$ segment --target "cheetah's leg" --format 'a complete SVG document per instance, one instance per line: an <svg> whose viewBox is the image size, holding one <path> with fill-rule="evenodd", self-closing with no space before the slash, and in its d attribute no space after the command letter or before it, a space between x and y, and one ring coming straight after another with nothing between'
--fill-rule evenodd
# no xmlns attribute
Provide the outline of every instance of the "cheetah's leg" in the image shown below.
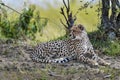
<svg viewBox="0 0 120 80"><path fill-rule="evenodd" d="M105 61L105 60L99 57L98 56L97 62L101 65L105 66L110 65L110 63Z"/></svg>
<svg viewBox="0 0 120 80"><path fill-rule="evenodd" d="M91 55L91 59L96 61L97 62L101 65L108 66L106 65L110 65L111 64L107 62L103 59L98 56L94 51L95 50L91 50L89 51L84 55L89 55L87 54Z"/></svg>
<svg viewBox="0 0 120 80"><path fill-rule="evenodd" d="M99 65L96 61L84 56L85 55L79 55L77 59L78 60L85 63L89 64L93 66L98 66Z"/></svg>

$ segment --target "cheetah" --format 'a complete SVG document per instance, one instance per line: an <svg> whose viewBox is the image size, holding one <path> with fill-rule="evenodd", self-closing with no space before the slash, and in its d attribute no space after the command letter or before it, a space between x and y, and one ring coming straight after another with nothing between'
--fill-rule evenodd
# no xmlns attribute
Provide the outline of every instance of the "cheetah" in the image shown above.
<svg viewBox="0 0 120 80"><path fill-rule="evenodd" d="M64 63L74 60L81 62L87 63L88 64L97 66L100 65L109 65L111 64L107 62L101 58L95 53L92 45L89 39L86 31L83 25L79 24L80 25L74 25L70 30L69 38L65 40L59 40L53 41L42 43L36 46L32 52L30 56L31 58L34 62L49 63Z"/></svg>

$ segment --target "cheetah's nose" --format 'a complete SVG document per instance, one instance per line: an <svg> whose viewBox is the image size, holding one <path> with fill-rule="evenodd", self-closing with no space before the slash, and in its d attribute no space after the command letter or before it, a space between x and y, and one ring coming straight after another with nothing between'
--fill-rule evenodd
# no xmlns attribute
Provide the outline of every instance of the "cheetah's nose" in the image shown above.
<svg viewBox="0 0 120 80"><path fill-rule="evenodd" d="M73 35L70 34L69 36L71 37Z"/></svg>
<svg viewBox="0 0 120 80"><path fill-rule="evenodd" d="M73 34L73 39L75 39L76 38Z"/></svg>

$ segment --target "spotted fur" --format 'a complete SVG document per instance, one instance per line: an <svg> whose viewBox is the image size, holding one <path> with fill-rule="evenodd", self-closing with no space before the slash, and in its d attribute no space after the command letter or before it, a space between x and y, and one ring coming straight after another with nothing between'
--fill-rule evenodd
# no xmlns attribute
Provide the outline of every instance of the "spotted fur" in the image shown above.
<svg viewBox="0 0 120 80"><path fill-rule="evenodd" d="M31 57L33 61L37 62L48 63L63 63L74 60L75 59L81 62L87 63L92 65L96 65L100 64L105 65L109 65L109 63L108 63L102 59L96 54L95 53L92 45L87 35L87 33L84 27L80 24L78 25L74 25L71 29L70 34L70 38L66 40L62 40L52 41L44 43L42 43L35 47L30 57Z"/></svg>

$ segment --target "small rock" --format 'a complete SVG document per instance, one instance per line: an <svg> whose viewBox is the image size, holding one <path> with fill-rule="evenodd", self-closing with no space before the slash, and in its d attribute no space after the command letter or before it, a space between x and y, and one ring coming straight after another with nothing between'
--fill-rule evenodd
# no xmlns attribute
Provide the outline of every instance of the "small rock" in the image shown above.
<svg viewBox="0 0 120 80"><path fill-rule="evenodd" d="M114 40L116 38L116 34L114 32L110 32L108 36L110 39L110 40Z"/></svg>
<svg viewBox="0 0 120 80"><path fill-rule="evenodd" d="M109 75L105 75L104 78L110 78L111 76L111 74L107 74Z"/></svg>

